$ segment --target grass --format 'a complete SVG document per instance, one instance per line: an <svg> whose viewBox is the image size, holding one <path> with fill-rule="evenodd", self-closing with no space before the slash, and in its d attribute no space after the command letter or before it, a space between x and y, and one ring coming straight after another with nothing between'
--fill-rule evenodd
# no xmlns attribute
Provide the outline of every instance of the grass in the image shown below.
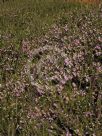
<svg viewBox="0 0 102 136"><path fill-rule="evenodd" d="M3 3L0 0L0 118L1 116L0 125L0 136L70 136L68 135L77 136L102 136L102 105L102 59L102 30L101 26L102 22L101 15L101 7L96 6L94 5L90 6L78 3L67 3L62 0L14 0L10 0Z"/></svg>

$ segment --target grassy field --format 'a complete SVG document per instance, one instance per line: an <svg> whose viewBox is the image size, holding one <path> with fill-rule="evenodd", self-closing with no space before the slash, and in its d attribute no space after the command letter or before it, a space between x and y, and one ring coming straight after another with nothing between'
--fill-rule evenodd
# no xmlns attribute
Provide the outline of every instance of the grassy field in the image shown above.
<svg viewBox="0 0 102 136"><path fill-rule="evenodd" d="M102 7L97 5L71 2L66 2L62 0L9 0L4 2L0 1L0 136L102 136L102 65Z"/></svg>

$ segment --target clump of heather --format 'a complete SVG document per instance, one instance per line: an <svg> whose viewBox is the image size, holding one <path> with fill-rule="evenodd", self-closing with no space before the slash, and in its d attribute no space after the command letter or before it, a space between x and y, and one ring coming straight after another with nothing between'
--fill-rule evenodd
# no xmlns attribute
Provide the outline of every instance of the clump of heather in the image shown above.
<svg viewBox="0 0 102 136"><path fill-rule="evenodd" d="M0 125L0 134L5 136L6 135L18 135L22 136L47 135L55 136L60 135L65 136L88 136L101 136L102 132L101 130L102 124L102 105L102 62L102 37L100 11L90 10L92 11L84 11L78 15L73 12L66 14L66 18L60 17L56 24L53 25L45 35L41 37L36 40L29 41L28 39L24 39L21 43L20 52L10 46L10 48L4 48L0 51L2 60L1 67L0 102L0 114L1 118Z"/></svg>

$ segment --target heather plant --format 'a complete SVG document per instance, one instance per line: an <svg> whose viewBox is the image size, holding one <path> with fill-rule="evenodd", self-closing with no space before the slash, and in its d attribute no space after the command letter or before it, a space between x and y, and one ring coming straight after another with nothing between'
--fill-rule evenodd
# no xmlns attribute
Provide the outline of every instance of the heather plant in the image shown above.
<svg viewBox="0 0 102 136"><path fill-rule="evenodd" d="M8 28L4 28L9 24L6 21L9 16L5 16L4 21L5 23L1 27L1 39L0 43L2 47L0 50L0 118L0 135L3 136L89 136L101 136L102 134L102 82L102 30L101 26L102 22L101 15L101 7L95 9L90 7L89 10L81 5L79 9L78 4L74 9L67 12L67 8L62 6L60 2L58 4L60 6L56 21L51 25L48 22L48 27L44 33L40 34L36 30L36 37L33 37L33 31L29 31L29 27L27 30L28 33L26 33L25 26L29 26L29 19L29 14L31 14L30 19L36 16L31 15L37 12L32 13L26 14L21 14L25 17L23 21L28 24L20 26L22 30L18 27L10 25L16 23L21 19L18 12L17 14L19 17L13 20ZM37 11L41 14L47 11L39 11L43 9L43 4L42 7ZM30 27L39 30L38 25ZM38 16L37 22L41 21ZM65 10L60 13L60 12L61 9ZM48 11L49 15L53 13ZM5 11L5 15L9 12ZM3 15L1 19L3 22ZM30 20L32 25L34 23ZM23 32L23 26L25 27ZM27 23L26 21L26 16L27 17ZM29 9L31 10L31 6ZM59 9L53 10L55 11ZM46 14L42 14L41 16Z"/></svg>

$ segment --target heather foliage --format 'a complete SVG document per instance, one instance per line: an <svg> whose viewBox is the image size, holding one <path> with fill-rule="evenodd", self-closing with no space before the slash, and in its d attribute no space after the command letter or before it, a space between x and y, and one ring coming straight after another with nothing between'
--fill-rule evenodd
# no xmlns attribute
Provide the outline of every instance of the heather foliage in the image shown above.
<svg viewBox="0 0 102 136"><path fill-rule="evenodd" d="M12 34L7 32L1 33L1 45L4 45L0 50L0 118L1 116L0 125L0 135L3 136L102 136L102 82L102 27L101 29L102 20L101 13L102 15L101 7L98 9L75 9L65 13L59 15L56 21L44 34L36 38L32 38L28 36L28 38L23 35L22 40L17 37L16 41Z"/></svg>

